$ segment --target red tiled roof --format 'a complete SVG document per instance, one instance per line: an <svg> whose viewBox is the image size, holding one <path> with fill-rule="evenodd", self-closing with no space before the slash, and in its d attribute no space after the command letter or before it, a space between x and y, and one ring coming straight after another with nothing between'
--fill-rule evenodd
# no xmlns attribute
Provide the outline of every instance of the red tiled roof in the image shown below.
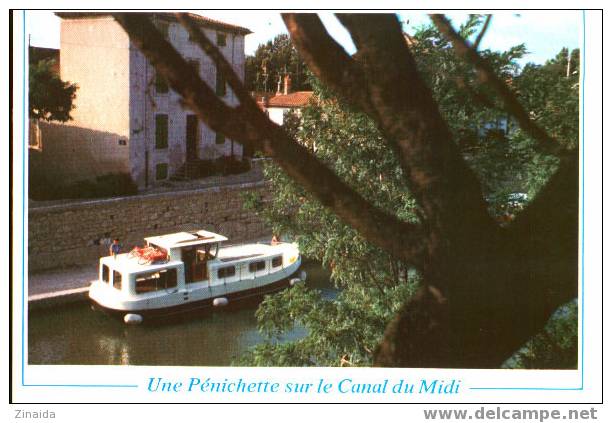
<svg viewBox="0 0 612 423"><path fill-rule="evenodd" d="M247 28L230 24L192 13L188 13L189 16L198 22L202 26L214 29L223 30L240 34L245 35L252 33L252 31ZM112 15L107 12L57 12L54 14L63 19L74 19L96 17L104 17ZM173 13L152 12L147 14L151 17L154 17L172 21L177 21L177 20Z"/></svg>
<svg viewBox="0 0 612 423"><path fill-rule="evenodd" d="M268 99L268 107L302 107L308 104L313 95L313 91L300 91L292 93L285 95L277 95Z"/></svg>

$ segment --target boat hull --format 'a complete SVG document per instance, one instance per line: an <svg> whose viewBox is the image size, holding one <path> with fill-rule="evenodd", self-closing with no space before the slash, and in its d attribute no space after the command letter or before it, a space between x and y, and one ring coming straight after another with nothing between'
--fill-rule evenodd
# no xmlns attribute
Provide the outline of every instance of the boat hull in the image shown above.
<svg viewBox="0 0 612 423"><path fill-rule="evenodd" d="M136 314L142 316L143 322L157 322L176 317L182 317L194 314L203 314L211 311L215 309L226 308L232 309L238 306L244 306L250 303L255 304L262 300L265 295L277 292L291 286L291 280L299 277L299 270L296 270L293 274L281 280L258 287L235 292L232 292L219 296L190 301L180 304L167 307L151 308L137 308L126 310L116 309L105 306L91 299L93 306L108 315L116 318L123 319L126 314ZM228 302L226 306L219 307L214 305L214 300L221 297L226 298Z"/></svg>

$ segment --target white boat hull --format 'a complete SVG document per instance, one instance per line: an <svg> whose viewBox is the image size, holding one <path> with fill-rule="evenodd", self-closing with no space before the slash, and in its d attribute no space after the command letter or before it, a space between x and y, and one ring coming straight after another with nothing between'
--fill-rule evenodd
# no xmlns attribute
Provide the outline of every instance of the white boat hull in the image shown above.
<svg viewBox="0 0 612 423"><path fill-rule="evenodd" d="M264 295L292 286L291 281L300 277L299 267L302 261L298 255L297 260L292 264L277 271L264 275L237 281L212 285L207 281L188 284L182 289L161 290L151 294L141 295L136 298L118 296L115 289L104 282L96 281L91 284L89 295L95 305L106 313L123 318L127 314L138 314L145 321L186 313L207 311L215 307L215 300L223 298L225 305L233 305L247 301L260 299Z"/></svg>

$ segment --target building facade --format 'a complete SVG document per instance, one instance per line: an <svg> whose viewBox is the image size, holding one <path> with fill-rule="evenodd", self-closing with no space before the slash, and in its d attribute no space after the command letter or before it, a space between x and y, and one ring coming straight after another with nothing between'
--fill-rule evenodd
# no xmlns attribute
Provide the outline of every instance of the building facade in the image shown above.
<svg viewBox="0 0 612 423"><path fill-rule="evenodd" d="M232 155L241 157L243 146L216 133L197 119L194 113L181 104L179 95L170 89L116 21L107 13L56 13L61 19L60 78L78 84L73 120L61 125L45 125L43 136L51 141L45 143L45 152L54 156L48 159L55 163L51 175L71 181L114 173L128 173L141 189L182 173L190 162ZM201 77L229 105L237 105L237 100L210 58L203 53L172 14L154 13L150 17L158 29L183 57L197 69ZM250 33L248 29L216 21L197 15L192 15L202 30L218 47L238 75L244 77L244 36Z"/></svg>

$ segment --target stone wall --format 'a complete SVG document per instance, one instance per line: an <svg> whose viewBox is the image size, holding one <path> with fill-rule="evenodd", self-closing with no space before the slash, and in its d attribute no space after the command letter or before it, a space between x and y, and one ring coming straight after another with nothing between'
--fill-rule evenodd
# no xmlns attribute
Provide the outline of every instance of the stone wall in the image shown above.
<svg viewBox="0 0 612 423"><path fill-rule="evenodd" d="M120 239L125 251L129 251L134 245L143 245L143 237L194 229L205 229L225 235L231 243L269 236L271 232L255 214L243 209L243 199L241 194L255 191L266 197L269 193L263 181L238 185L109 199L30 208L28 215L28 257L29 273L54 268L90 264L95 267L99 257L108 254L109 243L116 237Z"/></svg>

